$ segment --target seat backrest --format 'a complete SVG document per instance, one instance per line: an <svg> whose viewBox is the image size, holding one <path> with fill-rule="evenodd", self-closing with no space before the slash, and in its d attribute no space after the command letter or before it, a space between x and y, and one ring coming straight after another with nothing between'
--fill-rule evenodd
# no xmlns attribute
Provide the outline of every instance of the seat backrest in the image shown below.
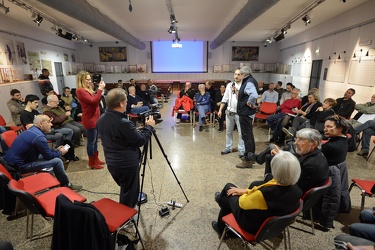
<svg viewBox="0 0 375 250"><path fill-rule="evenodd" d="M259 110L261 113L268 114L273 114L275 113L277 108L277 104L276 103L266 102L262 102L259 108Z"/></svg>
<svg viewBox="0 0 375 250"><path fill-rule="evenodd" d="M13 179L11 175L7 169L0 163L0 184L5 185L3 184L8 184L11 179Z"/></svg>
<svg viewBox="0 0 375 250"><path fill-rule="evenodd" d="M9 149L10 147L17 136L17 133L16 132L12 130L8 130L8 131L3 132L1 135L4 141L8 147Z"/></svg>
<svg viewBox="0 0 375 250"><path fill-rule="evenodd" d="M8 184L9 189L13 194L17 196L30 212L36 214L40 214L45 217L46 216L46 212L43 208L39 203L36 198L33 194L31 194L25 190L22 184L22 182L12 179Z"/></svg>
<svg viewBox="0 0 375 250"><path fill-rule="evenodd" d="M303 208L304 210L308 210L314 206L323 195L327 192L330 187L332 183L331 177L329 177L326 182L326 183L321 186L313 188L309 190L303 195L302 199L304 203L303 204Z"/></svg>
<svg viewBox="0 0 375 250"><path fill-rule="evenodd" d="M5 127L6 125L6 123L2 115L0 115L0 126L1 126Z"/></svg>
<svg viewBox="0 0 375 250"><path fill-rule="evenodd" d="M281 216L275 216L271 217L264 221L262 225L258 231L255 237L254 241L258 243L262 241L275 238L283 232L285 228L294 223L295 219L302 211L303 206L303 202L304 201L300 200L300 204L298 208L292 213L287 215Z"/></svg>

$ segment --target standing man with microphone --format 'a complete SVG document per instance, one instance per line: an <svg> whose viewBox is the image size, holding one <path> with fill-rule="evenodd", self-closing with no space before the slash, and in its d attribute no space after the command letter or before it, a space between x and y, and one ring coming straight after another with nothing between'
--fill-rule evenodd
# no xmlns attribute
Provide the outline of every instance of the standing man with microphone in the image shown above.
<svg viewBox="0 0 375 250"><path fill-rule="evenodd" d="M242 139L240 123L239 119L239 115L237 113L237 97L236 93L240 88L242 83L241 78L240 69L236 69L234 73L234 81L227 84L225 92L223 98L222 98L220 107L217 115L221 118L223 114L223 109L227 103L227 109L225 110L226 126L226 145L225 149L220 154L225 155L231 153L233 149L232 147L233 141L233 132L235 124L237 125L237 129L239 134L238 149L239 153L239 157L244 157L245 148L244 143Z"/></svg>

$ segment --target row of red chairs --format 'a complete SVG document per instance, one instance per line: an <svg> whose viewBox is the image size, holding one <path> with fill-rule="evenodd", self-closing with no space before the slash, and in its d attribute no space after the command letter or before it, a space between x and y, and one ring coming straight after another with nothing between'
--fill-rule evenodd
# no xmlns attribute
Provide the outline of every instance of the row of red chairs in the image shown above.
<svg viewBox="0 0 375 250"><path fill-rule="evenodd" d="M10 172L0 163L0 185L7 185L11 193L13 193L23 204L27 209L26 232L26 238L33 238L33 228L34 214L40 214L44 219L50 220L55 217L56 205L56 200L59 195L63 195L72 202L85 202L86 198L66 187L60 187L59 181L49 173L40 173L32 175L16 180L12 176ZM92 203L92 204L102 215L105 219L109 231L112 236L116 240L119 231L130 223L134 225L143 248L144 246L135 222L132 217L137 214L137 210L131 208L107 198L104 198ZM29 220L31 214L31 231L29 235ZM64 241L69 241L67 237Z"/></svg>

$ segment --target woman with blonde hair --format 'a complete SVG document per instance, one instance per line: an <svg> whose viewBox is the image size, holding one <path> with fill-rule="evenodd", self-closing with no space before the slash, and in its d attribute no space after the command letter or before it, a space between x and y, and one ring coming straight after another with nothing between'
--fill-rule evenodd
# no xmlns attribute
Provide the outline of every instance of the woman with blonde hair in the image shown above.
<svg viewBox="0 0 375 250"><path fill-rule="evenodd" d="M101 99L102 92L105 88L105 84L102 80L98 85L98 89L97 92L94 91L91 76L88 72L84 71L80 71L77 75L77 88L76 93L77 97L80 102L82 109L82 125L86 128L87 132L87 151L89 159L89 167L93 169L101 169L105 163L101 161L98 157L98 151L97 147L98 133L96 127L97 120L99 119L100 114L99 103Z"/></svg>

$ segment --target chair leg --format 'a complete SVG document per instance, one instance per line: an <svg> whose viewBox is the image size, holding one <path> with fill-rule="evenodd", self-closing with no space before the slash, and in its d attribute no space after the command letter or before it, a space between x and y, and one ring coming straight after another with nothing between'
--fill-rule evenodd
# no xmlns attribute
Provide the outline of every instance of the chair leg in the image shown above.
<svg viewBox="0 0 375 250"><path fill-rule="evenodd" d="M367 158L366 160L368 161L370 158L375 149L375 146L374 146Z"/></svg>
<svg viewBox="0 0 375 250"><path fill-rule="evenodd" d="M310 214L311 224L312 230L312 234L315 235L314 228L314 222L313 217L312 208L310 208Z"/></svg>
<svg viewBox="0 0 375 250"><path fill-rule="evenodd" d="M218 250L220 250L221 245L223 241L225 235L228 229L227 225L225 228L226 229L224 229L220 239L220 244L219 242Z"/></svg>
<svg viewBox="0 0 375 250"><path fill-rule="evenodd" d="M361 211L364 209L365 199L366 194L365 194L364 190L362 190L362 194L360 195L362 195L361 204Z"/></svg>

